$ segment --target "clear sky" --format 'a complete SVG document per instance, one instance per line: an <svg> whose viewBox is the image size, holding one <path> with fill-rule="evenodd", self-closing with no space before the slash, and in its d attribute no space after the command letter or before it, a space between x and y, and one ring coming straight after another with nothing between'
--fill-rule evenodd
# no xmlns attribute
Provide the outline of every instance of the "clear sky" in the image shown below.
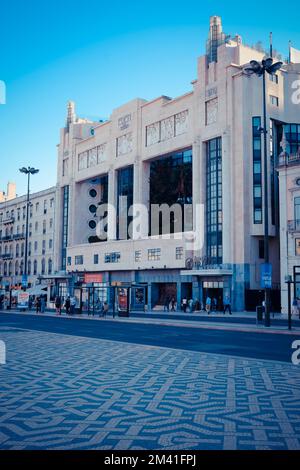
<svg viewBox="0 0 300 470"><path fill-rule="evenodd" d="M20 0L16 1L0 0L0 79L5 81L7 88L7 105L0 105L0 189L5 190L7 181L16 181L18 195L25 192L25 177L17 172L20 166L31 165L40 168L40 173L32 179L32 190L36 191L55 184L56 178L56 146L59 136L59 128L65 124L66 103L70 98L76 102L78 115L96 120L109 117L114 108L136 97L152 99L163 94L173 97L191 90L190 82L196 77L196 57L203 54L211 15L222 16L224 31L229 34L240 34L245 43L252 45L261 40L267 47L269 32L273 32L274 47L286 57L288 52L288 40L292 40L294 46L300 48L299 1L255 0L244 2L233 0L189 0L185 1L171 0L88 0Z"/></svg>

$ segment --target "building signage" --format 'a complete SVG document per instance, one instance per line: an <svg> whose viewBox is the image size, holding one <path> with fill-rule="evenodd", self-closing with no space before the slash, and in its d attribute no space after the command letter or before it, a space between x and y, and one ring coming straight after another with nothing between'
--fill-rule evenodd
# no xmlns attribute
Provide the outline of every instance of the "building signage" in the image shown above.
<svg viewBox="0 0 300 470"><path fill-rule="evenodd" d="M216 96L218 92L218 91L217 87L213 87L211 88L210 88L206 90L206 94L205 95L206 99L210 99Z"/></svg>
<svg viewBox="0 0 300 470"><path fill-rule="evenodd" d="M28 278L27 280L27 275L23 274L22 277L22 287L26 288L27 286Z"/></svg>
<svg viewBox="0 0 300 470"><path fill-rule="evenodd" d="M124 130L128 128L130 128L129 127L131 123L131 114L128 114L124 116L120 118L119 118L118 122L118 126L120 130Z"/></svg>
<svg viewBox="0 0 300 470"><path fill-rule="evenodd" d="M102 283L103 281L103 275L100 273L85 273L84 276L84 283L88 284L91 283Z"/></svg>
<svg viewBox="0 0 300 470"><path fill-rule="evenodd" d="M265 289L266 288L272 288L272 264L268 263L265 263L261 264L261 288Z"/></svg>

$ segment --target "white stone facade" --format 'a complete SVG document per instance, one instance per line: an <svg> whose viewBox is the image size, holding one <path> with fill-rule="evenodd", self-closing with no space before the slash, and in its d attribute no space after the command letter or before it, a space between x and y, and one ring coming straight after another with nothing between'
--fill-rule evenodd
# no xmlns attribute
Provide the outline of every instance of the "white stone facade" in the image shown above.
<svg viewBox="0 0 300 470"><path fill-rule="evenodd" d="M35 193L30 194L30 200L28 226L28 281L29 285L34 286L39 276L46 275L54 273L54 244L55 222L55 206L56 188L54 187ZM26 209L27 195L13 198L0 204L0 284L4 287L5 285L16 286L21 285L24 268L26 224Z"/></svg>

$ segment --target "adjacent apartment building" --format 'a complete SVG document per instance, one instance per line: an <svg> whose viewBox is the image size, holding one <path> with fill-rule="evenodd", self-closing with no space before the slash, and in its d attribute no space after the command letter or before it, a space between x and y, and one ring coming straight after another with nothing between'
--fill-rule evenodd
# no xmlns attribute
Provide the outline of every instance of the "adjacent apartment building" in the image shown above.
<svg viewBox="0 0 300 470"><path fill-rule="evenodd" d="M183 297L205 300L207 294L222 303L224 295L229 295L234 310L254 309L262 299L260 279L260 266L264 259L263 158L262 135L262 80L256 76L246 76L243 68L253 59L261 61L266 54L244 44L239 36L232 38L223 33L220 17L211 17L206 53L198 59L197 75L189 92L176 98L161 96L151 101L136 98L114 110L108 121L95 123L76 118L74 102L69 104L66 126L61 130L58 152L58 177L56 205L57 219L55 262L57 269L68 272L68 284L72 278L76 286L86 287L110 285L121 281L146 286L141 302L152 308L163 304L168 297L175 297L179 305ZM277 167L284 132L289 144L300 135L286 131L300 124L299 107L291 101L292 86L295 80L300 79L300 65L287 60L277 74L267 77L267 134L268 144L270 261L273 266L272 302L275 309L280 309L279 189ZM148 216L144 216L145 225L142 237L135 234L133 213L127 210L132 204L146 207L151 213L151 206L164 204L190 206L183 225L176 224L177 214L173 215L169 229L165 229L165 215L160 216L158 232L152 231ZM98 209L109 203L107 211L107 238L100 241L97 230L99 221ZM204 233L202 243L190 244L191 237L197 238L199 230ZM124 230L124 220L127 229L133 228L133 235ZM126 195L126 206L122 202Z"/></svg>
<svg viewBox="0 0 300 470"><path fill-rule="evenodd" d="M22 286L22 276L24 272L25 254L26 218L26 213L27 195L16 197L16 189L14 184L9 183L7 192L2 194L0 202L0 284L3 290L6 286L17 287ZM55 204L56 188L53 187L30 195L28 227L28 264L27 268L28 278L28 287L34 286L40 276L54 273L54 243L55 221Z"/></svg>

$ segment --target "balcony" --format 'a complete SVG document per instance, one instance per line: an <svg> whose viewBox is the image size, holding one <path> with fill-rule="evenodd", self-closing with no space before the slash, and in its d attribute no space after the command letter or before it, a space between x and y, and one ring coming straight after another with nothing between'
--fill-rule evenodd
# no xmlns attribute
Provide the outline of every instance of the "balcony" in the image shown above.
<svg viewBox="0 0 300 470"><path fill-rule="evenodd" d="M299 165L300 163L300 153L299 150L297 154L292 154L290 155L286 153L284 154L279 155L278 166L280 167L292 165Z"/></svg>
<svg viewBox="0 0 300 470"><path fill-rule="evenodd" d="M289 220L287 224L288 233L289 232L300 232L300 219L295 219L297 220Z"/></svg>
<svg viewBox="0 0 300 470"><path fill-rule="evenodd" d="M0 259L5 260L9 260L13 259L13 254L11 253L4 253L6 254L1 254L0 257Z"/></svg>
<svg viewBox="0 0 300 470"><path fill-rule="evenodd" d="M13 216L8 216L10 217L6 217L2 219L2 223L5 224L9 224L14 223L15 219Z"/></svg>
<svg viewBox="0 0 300 470"><path fill-rule="evenodd" d="M7 236L3 236L1 240L4 241L11 241L12 239L12 235L5 235Z"/></svg>
<svg viewBox="0 0 300 470"><path fill-rule="evenodd" d="M20 233L18 234L14 234L13 237L14 240L24 239L25 238L25 234L24 233Z"/></svg>

